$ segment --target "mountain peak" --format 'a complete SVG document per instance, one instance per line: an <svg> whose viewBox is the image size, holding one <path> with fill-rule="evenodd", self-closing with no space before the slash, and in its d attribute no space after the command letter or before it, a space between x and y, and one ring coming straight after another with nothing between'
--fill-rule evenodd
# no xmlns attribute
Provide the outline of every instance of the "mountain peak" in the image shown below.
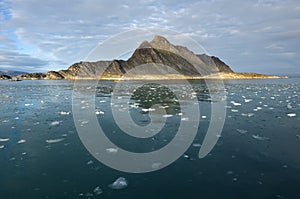
<svg viewBox="0 0 300 199"><path fill-rule="evenodd" d="M151 44L147 41L145 39L140 45L138 48L138 49L147 48L152 48Z"/></svg>

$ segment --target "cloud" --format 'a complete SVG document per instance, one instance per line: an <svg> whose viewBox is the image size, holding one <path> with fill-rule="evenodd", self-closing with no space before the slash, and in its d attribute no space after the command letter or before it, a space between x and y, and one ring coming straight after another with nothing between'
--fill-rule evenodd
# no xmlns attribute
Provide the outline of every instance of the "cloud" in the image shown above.
<svg viewBox="0 0 300 199"><path fill-rule="evenodd" d="M296 72L300 72L296 66L300 61L290 61L300 54L300 47L296 44L300 39L300 25L299 12L300 2L296 0L260 0L256 1L252 0L241 1L235 0L228 1L218 0L190 0L182 1L176 0L172 1L168 0L159 1L151 0L135 1L125 0L119 1L101 0L79 0L67 1L53 0L49 1L29 0L6 0L0 2L0 27L4 28L0 30L1 50L1 58L5 57L6 62L0 62L4 68L4 63L9 63L13 66L21 65L35 67L40 70L64 68L73 63L84 59L96 45L115 34L134 28L154 27L159 28L168 28L190 36L204 46L209 53L218 56L238 71L247 69L259 72L264 71L274 72L274 51L285 53L293 52L293 55L280 56L280 62L290 64L288 68ZM13 53L19 61L13 61L9 53Z"/></svg>

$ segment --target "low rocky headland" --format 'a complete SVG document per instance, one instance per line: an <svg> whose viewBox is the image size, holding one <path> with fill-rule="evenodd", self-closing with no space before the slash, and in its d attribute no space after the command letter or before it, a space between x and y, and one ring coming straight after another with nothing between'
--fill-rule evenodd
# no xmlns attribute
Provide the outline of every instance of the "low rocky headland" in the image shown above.
<svg viewBox="0 0 300 199"><path fill-rule="evenodd" d="M81 79L86 80L91 79L114 80L128 80L151 79L159 80L162 79L203 79L207 78L212 79L247 79L270 78L285 78L287 77L274 76L252 73L235 73L230 67L217 57L204 54L198 55L194 53L185 47L173 45L165 38L161 36L155 36L151 42L143 41L140 46L136 49L131 57L127 60L98 61L96 62L81 62L73 64L67 70L51 71L44 74L42 73L29 73L16 76L11 76L4 74L0 75L0 79L34 80L46 79L47 80L68 80ZM149 65L149 68L145 67L140 71L132 72L140 65ZM172 68L171 70L161 66L168 66Z"/></svg>

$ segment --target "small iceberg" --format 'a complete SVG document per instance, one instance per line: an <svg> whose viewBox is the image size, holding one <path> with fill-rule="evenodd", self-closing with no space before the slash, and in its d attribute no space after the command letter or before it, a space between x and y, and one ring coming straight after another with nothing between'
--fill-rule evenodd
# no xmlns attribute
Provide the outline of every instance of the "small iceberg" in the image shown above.
<svg viewBox="0 0 300 199"><path fill-rule="evenodd" d="M296 113L288 113L287 116L290 117L295 117L296 115Z"/></svg>
<svg viewBox="0 0 300 199"><path fill-rule="evenodd" d="M102 111L95 111L95 114L98 115L103 115L105 113Z"/></svg>
<svg viewBox="0 0 300 199"><path fill-rule="evenodd" d="M5 142L11 140L8 138L0 138L0 142Z"/></svg>
<svg viewBox="0 0 300 199"><path fill-rule="evenodd" d="M113 184L108 185L108 187L112 189L116 189L118 190L126 188L128 185L128 184L127 180L123 177L119 177L119 178L112 183Z"/></svg>
<svg viewBox="0 0 300 199"><path fill-rule="evenodd" d="M192 146L195 147L201 147L201 144L199 143L193 143Z"/></svg>
<svg viewBox="0 0 300 199"><path fill-rule="evenodd" d="M103 193L103 190L99 187L101 186L97 186L96 189L95 187L93 191L95 195L99 195Z"/></svg>
<svg viewBox="0 0 300 199"><path fill-rule="evenodd" d="M266 141L271 139L267 137L262 137L258 135L252 135L253 138L260 141Z"/></svg>
<svg viewBox="0 0 300 199"><path fill-rule="evenodd" d="M50 125L52 126L56 126L60 124L60 121L53 121L53 123L52 121Z"/></svg>
<svg viewBox="0 0 300 199"><path fill-rule="evenodd" d="M239 133L244 134L248 132L247 130L240 129L236 129Z"/></svg>
<svg viewBox="0 0 300 199"><path fill-rule="evenodd" d="M166 115L161 116L165 118L173 117L174 116L170 114L166 114Z"/></svg>
<svg viewBox="0 0 300 199"><path fill-rule="evenodd" d="M117 153L118 152L118 148L108 148L106 149L107 153Z"/></svg>
<svg viewBox="0 0 300 199"><path fill-rule="evenodd" d="M21 144L26 142L27 141L23 139L21 140L20 140L16 143Z"/></svg>
<svg viewBox="0 0 300 199"><path fill-rule="evenodd" d="M147 108L149 109L143 108L142 111L145 112L151 112L156 110L153 108Z"/></svg>
<svg viewBox="0 0 300 199"><path fill-rule="evenodd" d="M46 140L46 142L51 144L52 143L57 143L62 141L66 138L62 138L58 139Z"/></svg>
<svg viewBox="0 0 300 199"><path fill-rule="evenodd" d="M70 115L72 113L70 112L66 112L62 111L58 113L61 115Z"/></svg>

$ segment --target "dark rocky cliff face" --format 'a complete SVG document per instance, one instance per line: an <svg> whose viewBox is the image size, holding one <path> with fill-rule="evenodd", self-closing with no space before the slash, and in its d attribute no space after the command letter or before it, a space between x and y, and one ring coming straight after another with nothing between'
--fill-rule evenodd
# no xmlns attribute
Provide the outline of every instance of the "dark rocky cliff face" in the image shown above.
<svg viewBox="0 0 300 199"><path fill-rule="evenodd" d="M234 72L230 67L217 57L213 56L209 56L205 54L200 54L202 55L197 55L208 67L215 66L220 71L218 72L234 73Z"/></svg>
<svg viewBox="0 0 300 199"><path fill-rule="evenodd" d="M0 80L4 80L11 79L11 77L7 75L0 74Z"/></svg>
<svg viewBox="0 0 300 199"><path fill-rule="evenodd" d="M24 74L17 76L18 78L23 79L33 80L34 79L43 79L47 76L45 74L41 73L27 73L29 74Z"/></svg>

